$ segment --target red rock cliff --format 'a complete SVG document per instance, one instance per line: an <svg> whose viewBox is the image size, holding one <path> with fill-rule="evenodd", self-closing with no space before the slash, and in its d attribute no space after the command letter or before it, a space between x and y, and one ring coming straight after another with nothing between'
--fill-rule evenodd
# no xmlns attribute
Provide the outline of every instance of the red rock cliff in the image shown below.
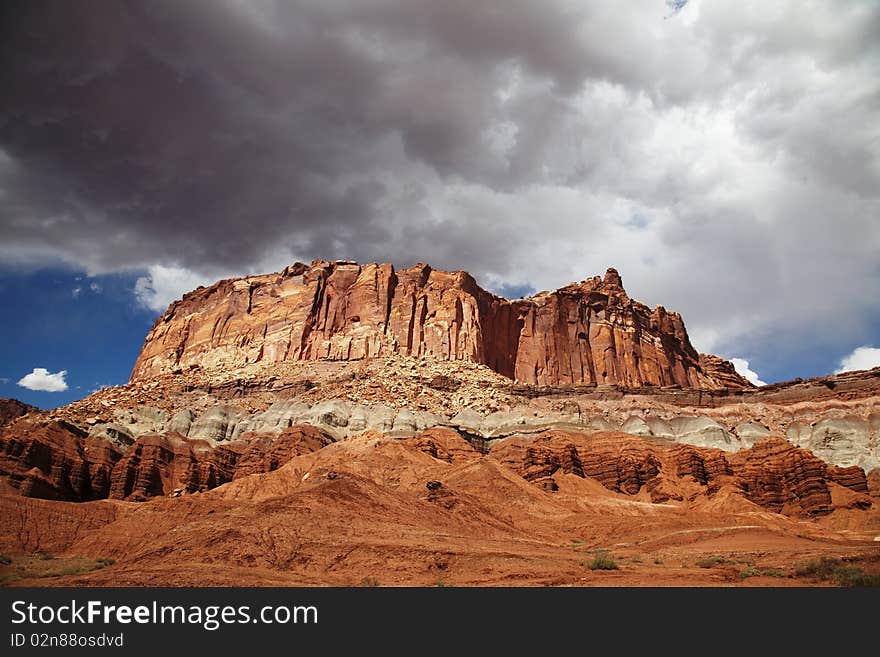
<svg viewBox="0 0 880 657"><path fill-rule="evenodd" d="M616 384L630 387L675 385L705 389L751 386L723 360L699 355L691 345L681 316L659 306L653 310L629 298L616 271L526 299L509 301L482 290L468 273L436 271L424 264L397 271L389 264L314 261L311 266L298 263L275 274L223 281L194 291L172 304L151 330L133 370L132 380L146 378L196 364L204 368L241 366L249 363L325 359L358 359L395 354L479 363L520 382L539 385Z"/></svg>

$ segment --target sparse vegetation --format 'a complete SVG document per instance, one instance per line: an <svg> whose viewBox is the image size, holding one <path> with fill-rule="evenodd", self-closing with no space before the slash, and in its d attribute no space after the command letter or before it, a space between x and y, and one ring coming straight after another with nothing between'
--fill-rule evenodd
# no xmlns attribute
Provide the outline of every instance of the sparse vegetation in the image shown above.
<svg viewBox="0 0 880 657"><path fill-rule="evenodd" d="M96 564L92 566L83 565L79 566L71 566L65 567L51 573L47 573L40 576L43 577L66 576L83 574L102 567Z"/></svg>
<svg viewBox="0 0 880 657"><path fill-rule="evenodd" d="M722 565L735 565L735 562L719 555L708 556L697 561L696 565L701 568L711 568Z"/></svg>
<svg viewBox="0 0 880 657"><path fill-rule="evenodd" d="M435 581L434 586L440 588L450 587L453 585L451 585L441 578Z"/></svg>
<svg viewBox="0 0 880 657"><path fill-rule="evenodd" d="M658 557L654 559L654 564L657 565L661 565L664 563L662 559Z"/></svg>
<svg viewBox="0 0 880 657"><path fill-rule="evenodd" d="M822 557L798 564L795 568L795 576L803 576L814 577L824 581L835 581L839 586L852 587L873 587L880 586L880 575L867 573L857 566L844 563L841 559L832 557Z"/></svg>
<svg viewBox="0 0 880 657"><path fill-rule="evenodd" d="M800 563L795 566L795 576L814 576L823 579L827 579L831 577L835 569L842 565L842 560L830 557L823 557Z"/></svg>
<svg viewBox="0 0 880 657"><path fill-rule="evenodd" d="M598 552L588 564L588 568L591 570L618 570L619 566L608 552Z"/></svg>
<svg viewBox="0 0 880 657"><path fill-rule="evenodd" d="M113 559L106 558L94 559L83 557L56 557L42 553L12 557L4 555L3 565L13 567L12 571L0 576L0 584L8 583L16 580L36 578L47 578L65 576L80 575L107 567L115 563Z"/></svg>
<svg viewBox="0 0 880 657"><path fill-rule="evenodd" d="M740 571L739 575L741 579L745 579L751 577L763 575L761 571L753 566L750 566L745 568Z"/></svg>
<svg viewBox="0 0 880 657"><path fill-rule="evenodd" d="M642 563L642 557L639 555L633 555L631 558L631 562L636 563Z"/></svg>
<svg viewBox="0 0 880 657"><path fill-rule="evenodd" d="M360 587L380 587L380 582L375 578L367 576L362 579L360 583Z"/></svg>
<svg viewBox="0 0 880 657"><path fill-rule="evenodd" d="M839 585L847 587L880 587L880 574L874 574L866 573L859 567L848 565L838 570L835 575L835 579Z"/></svg>
<svg viewBox="0 0 880 657"><path fill-rule="evenodd" d="M787 576L786 571L776 568L772 568L768 569L762 570L762 574L766 576L777 577L782 578Z"/></svg>
<svg viewBox="0 0 880 657"><path fill-rule="evenodd" d="M9 556L5 554L0 554L0 564L5 565L10 565L12 562L12 558Z"/></svg>

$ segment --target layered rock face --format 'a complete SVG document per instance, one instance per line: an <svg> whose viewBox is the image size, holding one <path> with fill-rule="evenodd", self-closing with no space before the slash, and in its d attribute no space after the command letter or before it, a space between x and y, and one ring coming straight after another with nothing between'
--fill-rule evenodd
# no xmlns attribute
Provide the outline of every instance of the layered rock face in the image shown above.
<svg viewBox="0 0 880 657"><path fill-rule="evenodd" d="M835 467L779 438L771 437L735 454L683 444L656 443L618 432L586 433L556 430L533 435L520 435L493 443L485 457L456 430L436 427L397 441L374 431L365 435L454 465L491 459L545 490L556 491L560 474L592 479L612 492L639 496L649 502L713 503L722 497L736 504L739 510L752 510L750 505L791 516L824 515L838 508L831 496L834 485L846 489L846 506L865 510L873 505L868 479L860 467ZM151 497L176 496L205 491L245 477L275 471L299 456L319 452L334 441L327 433L308 425L289 426L278 433L245 433L238 439L220 444L184 437L176 433L142 435L124 449L108 441L89 437L64 422L31 423L24 421L0 433L0 472L22 496L84 502L104 498L143 501Z"/></svg>
<svg viewBox="0 0 880 657"><path fill-rule="evenodd" d="M869 508L872 504L864 471L857 467L843 468L828 465L807 451L799 449L779 438L769 438L757 443L751 448L732 455L716 450L683 445L657 445L622 434L602 432L590 435L561 431L551 431L536 437L511 438L493 445L490 455L529 481L551 490L556 488L555 476L565 474L593 478L610 490L632 495L643 492L651 502L692 501L707 494L710 499L721 493L727 498L734 497L752 504L767 510L792 516L825 515L834 509L830 487L835 484L849 489L854 504L859 508Z"/></svg>
<svg viewBox="0 0 880 657"><path fill-rule="evenodd" d="M88 436L73 425L63 422L22 422L0 433L0 473L22 496L71 501L87 501L107 498L140 501L156 496L178 495L208 490L243 476L273 471L298 455L315 451L329 444L333 440L314 426L294 426L273 434L247 433L239 440L216 446L205 440L188 439L175 432L142 435L125 447L100 437Z"/></svg>
<svg viewBox="0 0 880 657"><path fill-rule="evenodd" d="M745 388L750 386L725 360L699 355L691 345L681 316L659 306L653 310L629 298L616 271L526 299L509 301L482 290L468 273L438 271L422 264L398 271L390 264L315 261L309 266L299 263L275 274L223 281L190 293L170 306L150 332L132 373L132 381L197 367L205 369L241 367L253 363L327 359L349 360L398 355L477 363L523 383L542 386L614 384L630 387L673 385L701 389Z"/></svg>
<svg viewBox="0 0 880 657"><path fill-rule="evenodd" d="M0 471L22 495L50 499L75 500L93 500L107 497L110 485L110 473L120 454L111 443L99 438L88 437L84 431L64 421L45 422L20 422L0 434Z"/></svg>

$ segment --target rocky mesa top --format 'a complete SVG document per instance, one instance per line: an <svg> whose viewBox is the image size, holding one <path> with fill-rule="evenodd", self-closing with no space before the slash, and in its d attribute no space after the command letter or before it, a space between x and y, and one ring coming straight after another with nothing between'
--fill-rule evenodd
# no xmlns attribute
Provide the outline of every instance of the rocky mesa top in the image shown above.
<svg viewBox="0 0 880 657"><path fill-rule="evenodd" d="M132 382L196 366L207 371L260 363L327 359L351 360L398 355L482 364L520 383L541 386L614 384L628 387L675 386L699 389L743 388L752 386L726 360L695 352L680 315L658 306L653 309L628 297L616 269L559 289L512 301L483 290L469 273L438 271L423 263L397 271L391 264L315 260L309 265L297 263L277 273L224 280L189 293L171 305L150 331L133 370Z"/></svg>

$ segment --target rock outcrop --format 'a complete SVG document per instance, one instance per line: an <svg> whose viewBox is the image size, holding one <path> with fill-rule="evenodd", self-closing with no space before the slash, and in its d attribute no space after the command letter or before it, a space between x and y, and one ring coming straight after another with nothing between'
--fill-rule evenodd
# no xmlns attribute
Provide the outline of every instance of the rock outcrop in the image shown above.
<svg viewBox="0 0 880 657"><path fill-rule="evenodd" d="M758 442L751 448L728 456L732 470L737 476L739 484L747 498L765 508L790 515L801 513L822 514L832 511L832 501L829 485L832 481L864 495L869 506L867 481L864 470L857 467L843 468L829 465L808 451L797 448L781 438L769 438Z"/></svg>
<svg viewBox="0 0 880 657"><path fill-rule="evenodd" d="M433 428L421 432L411 438L405 439L406 444L412 446L436 459L450 463L458 463L472 461L480 456L479 452L456 431L445 428Z"/></svg>
<svg viewBox="0 0 880 657"><path fill-rule="evenodd" d="M194 492L211 489L232 479L237 454L225 446L214 449L206 442L188 440L177 434L172 433L164 435L147 435L139 437L131 446L112 470L109 498L143 500L149 497Z"/></svg>
<svg viewBox="0 0 880 657"><path fill-rule="evenodd" d="M873 503L866 474L860 467L843 468L828 465L813 454L773 436L735 453L677 443L658 443L620 432L582 432L554 430L535 435L514 436L494 443L487 449L488 457L547 491L557 490L559 474L593 479L609 490L655 502L711 500L720 492L767 510L792 516L825 515L833 510L832 487L848 488L848 505L868 509ZM313 426L295 425L274 433L244 433L237 439L221 443L187 438L175 432L141 435L123 451L115 442L88 435L66 422L31 422L23 419L0 433L0 473L22 496L73 501L86 501L107 498L134 501L206 491L244 477L274 471L299 456L322 450L335 441L329 434ZM469 463L483 458L475 443L453 429L436 427L399 440L402 449L412 449L449 464ZM383 439L381 433L364 434Z"/></svg>
<svg viewBox="0 0 880 657"><path fill-rule="evenodd" d="M112 443L99 438L87 437L86 433L74 425L61 421L47 421L29 422L23 420L5 428L0 435L0 472L22 495L50 499L85 501L106 498L110 489L110 472L121 454Z"/></svg>
<svg viewBox="0 0 880 657"><path fill-rule="evenodd" d="M287 390L265 394L259 410L247 408L246 398L212 398L210 405L192 408L172 406L165 411L144 405L108 411L101 422L93 410L104 407L104 400L93 403L87 412L59 415L87 429L89 437L107 439L123 451L140 435L176 432L187 438L218 444L238 440L250 432L275 434L294 425L312 425L339 441L369 431L405 436L435 427L448 427L475 439L483 439L485 444L514 435L566 428L579 432L614 431L735 453L771 436L784 436L792 445L808 450L830 465L857 466L868 472L880 467L880 398L875 395L863 400L837 400L781 405L762 403L732 403L724 407L682 408L662 402L662 394L654 392L629 395L625 398L594 401L589 395L553 393L531 399L518 398L516 406L498 396L490 383L466 385L472 398L487 400L489 408L471 405L458 396L462 386L446 394L461 401L457 409L429 404L432 379L415 367L380 359L381 378L375 374L361 379L359 371L341 378L343 387L333 389L333 383L315 385L312 402L298 395L291 398ZM481 367L473 373L476 377L494 374ZM384 402L365 399L364 390ZM186 404L187 399L176 398L174 404Z"/></svg>
<svg viewBox="0 0 880 657"><path fill-rule="evenodd" d="M299 425L285 429L279 434L243 434L242 439L246 443L236 458L233 479L238 479L252 474L270 472L282 466L297 456L316 451L333 442L327 434L311 426Z"/></svg>
<svg viewBox="0 0 880 657"><path fill-rule="evenodd" d="M26 414L32 411L37 411L37 408L22 402L16 399L8 398L0 398L0 428L13 420Z"/></svg>
<svg viewBox="0 0 880 657"><path fill-rule="evenodd" d="M672 386L707 390L751 387L725 360L698 354L690 343L681 316L660 306L653 309L629 298L616 271L526 299L509 301L481 289L468 273L436 271L423 263L397 272L391 264L315 261L309 266L298 263L276 274L221 281L207 288L199 288L171 305L149 333L132 373L132 381L185 370L239 367L254 363L319 360L353 360L395 355L478 363L519 382L541 386L613 384L629 387Z"/></svg>
<svg viewBox="0 0 880 657"><path fill-rule="evenodd" d="M243 476L275 470L296 456L318 450L333 441L327 434L312 426L292 426L276 434L246 434L240 439L219 446L205 440L187 438L175 432L141 435L124 449L108 439L88 435L73 425L59 421L31 423L24 421L0 434L0 473L22 496L71 501L87 501L107 498L140 501L157 496L179 495L208 490Z"/></svg>
<svg viewBox="0 0 880 657"><path fill-rule="evenodd" d="M842 468L828 465L809 452L798 448L779 438L769 438L735 454L687 445L658 445L620 433L602 432L590 435L561 431L551 431L538 436L507 439L493 446L490 455L528 480L550 490L557 488L554 477L564 474L593 478L610 490L631 495L644 493L651 502L691 501L699 497L710 499L720 491L768 510L792 516L813 516L826 514L834 510L830 487L835 484L848 488L864 509L872 505L865 473L860 467Z"/></svg>

